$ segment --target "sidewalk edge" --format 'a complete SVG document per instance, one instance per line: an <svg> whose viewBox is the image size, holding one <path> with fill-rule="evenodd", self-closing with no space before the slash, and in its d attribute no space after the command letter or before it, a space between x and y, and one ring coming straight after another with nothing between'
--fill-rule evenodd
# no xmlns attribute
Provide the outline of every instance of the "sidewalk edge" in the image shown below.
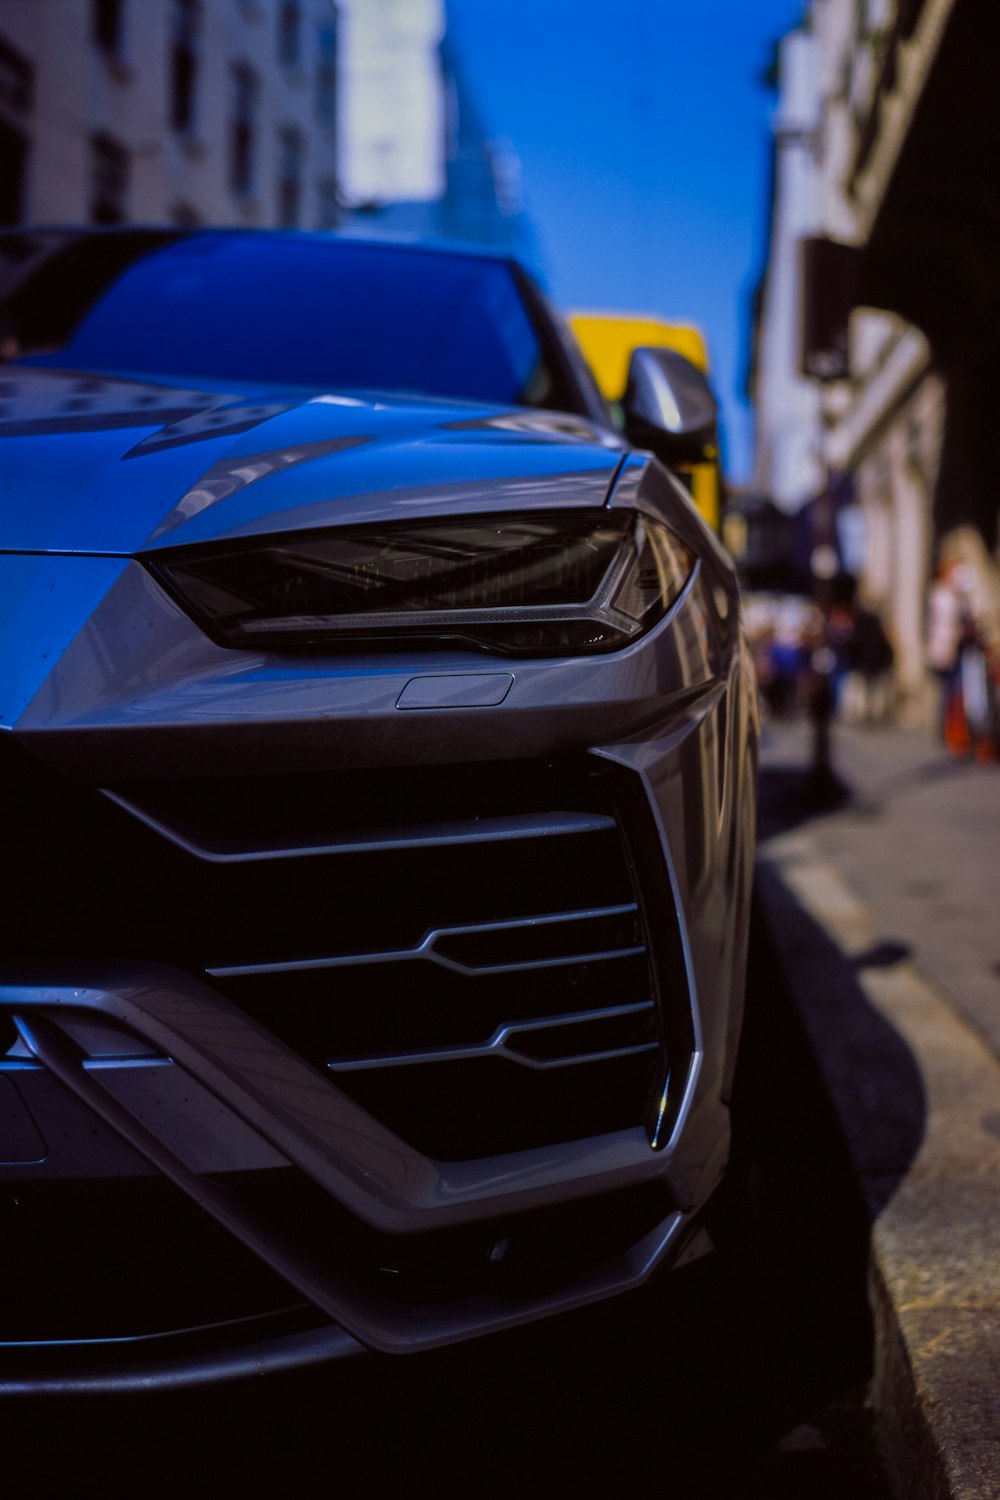
<svg viewBox="0 0 1000 1500"><path fill-rule="evenodd" d="M773 840L758 860L758 904L840 1126L872 1222L869 1281L876 1342L873 1393L880 1446L896 1494L918 1500L995 1500L1000 1488L1000 1276L997 1269L1000 1209L1000 1064L935 988L906 960L870 970L863 963L880 939L873 918L808 831L799 829Z"/></svg>

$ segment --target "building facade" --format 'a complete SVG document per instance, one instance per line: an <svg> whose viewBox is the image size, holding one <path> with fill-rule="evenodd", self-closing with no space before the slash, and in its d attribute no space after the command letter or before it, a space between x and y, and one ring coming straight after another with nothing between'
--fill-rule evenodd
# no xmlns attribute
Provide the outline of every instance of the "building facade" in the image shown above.
<svg viewBox="0 0 1000 1500"><path fill-rule="evenodd" d="M337 144L337 13L333 0L25 0L5 0L0 10L0 223L111 223L121 222L325 227L338 217Z"/></svg>
<svg viewBox="0 0 1000 1500"><path fill-rule="evenodd" d="M446 0L2 0L0 7L0 224L113 223L354 228L377 235L433 235L492 245L537 264L538 254L523 199L520 163L512 144L485 131L447 34Z"/></svg>
<svg viewBox="0 0 1000 1500"><path fill-rule="evenodd" d="M466 241L514 253L538 269L538 251L524 201L520 160L511 140L492 135L485 126L448 32L446 0L338 0L341 78L341 180L344 223L376 235L420 235Z"/></svg>
<svg viewBox="0 0 1000 1500"><path fill-rule="evenodd" d="M426 203L439 201L446 192L445 150L447 130L447 106L440 52L445 32L444 0L339 0L340 24L342 154L341 181L344 204L348 212L371 210L390 203Z"/></svg>
<svg viewBox="0 0 1000 1500"><path fill-rule="evenodd" d="M820 427L820 389L800 370L800 283L798 268L801 241L820 229L820 187L816 153L820 109L816 39L810 31L797 30L781 40L776 59L781 88L771 122L773 139L767 273L761 284L756 308L753 383L756 434L754 488L785 512L797 512L818 494L825 479Z"/></svg>
<svg viewBox="0 0 1000 1500"><path fill-rule="evenodd" d="M800 367L818 392L811 439L822 454L823 475L815 499L826 518L846 496L863 522L859 572L866 602L880 609L894 639L899 709L903 719L927 719L934 695L924 659L928 583L941 557L965 563L976 614L990 646L1000 648L1000 574L997 569L1000 495L992 460L992 413L1000 377L1000 222L996 207L1000 162L1000 120L993 102L993 71L1000 41L1000 9L993 0L812 0L801 35L815 66L816 129L811 149L818 217L790 269L771 256L761 297L753 383L762 391L767 383L776 306L782 298L797 309ZM758 441L762 473L776 471L765 421ZM792 82L782 77L782 99Z"/></svg>

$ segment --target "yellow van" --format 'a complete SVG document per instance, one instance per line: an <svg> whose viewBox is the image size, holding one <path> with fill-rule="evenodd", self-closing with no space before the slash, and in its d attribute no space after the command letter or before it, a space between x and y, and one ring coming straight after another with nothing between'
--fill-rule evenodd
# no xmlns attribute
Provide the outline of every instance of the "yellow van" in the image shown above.
<svg viewBox="0 0 1000 1500"><path fill-rule="evenodd" d="M701 332L691 325L669 324L652 317L626 313L600 313L588 311L569 313L569 322L605 398L614 405L624 397L632 351L639 347L666 347L683 355L705 375L709 374L707 348ZM721 528L721 475L717 454L710 462L672 466L690 489L696 508L717 532Z"/></svg>

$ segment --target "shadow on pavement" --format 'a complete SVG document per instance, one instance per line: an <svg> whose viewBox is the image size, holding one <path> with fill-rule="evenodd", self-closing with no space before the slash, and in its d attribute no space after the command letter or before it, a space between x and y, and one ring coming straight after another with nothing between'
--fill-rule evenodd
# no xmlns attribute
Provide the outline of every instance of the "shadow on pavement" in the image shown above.
<svg viewBox="0 0 1000 1500"><path fill-rule="evenodd" d="M814 818L825 815L847 805L851 799L851 788L833 770L794 766L766 766L761 769L759 782L758 839L763 842Z"/></svg>
<svg viewBox="0 0 1000 1500"><path fill-rule="evenodd" d="M910 945L896 940L887 939L874 944L862 953L854 956L851 962L856 971L871 968L891 968L908 959L913 954Z"/></svg>
<svg viewBox="0 0 1000 1500"><path fill-rule="evenodd" d="M782 878L778 863L767 858L766 841L840 807L855 808L850 787L838 778L818 788L809 770L781 766L763 768L760 780L760 842L763 847L757 870L758 908L775 950L774 969L782 971L794 990L794 1009L807 1036L811 1056L819 1061L815 1084L828 1098L855 1173L863 1188L871 1221L878 1216L913 1161L925 1134L927 1103L922 1075L907 1043L873 1006L859 980L864 971L890 969L910 957L910 946L894 938L881 938L860 954L845 954L819 921L806 911Z"/></svg>

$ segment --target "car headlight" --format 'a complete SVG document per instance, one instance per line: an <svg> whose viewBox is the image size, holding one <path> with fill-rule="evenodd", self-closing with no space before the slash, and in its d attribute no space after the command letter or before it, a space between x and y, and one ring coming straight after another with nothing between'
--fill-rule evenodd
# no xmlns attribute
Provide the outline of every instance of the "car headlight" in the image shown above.
<svg viewBox="0 0 1000 1500"><path fill-rule="evenodd" d="M305 532L266 541L155 554L144 561L213 637L226 646L287 651L419 640L422 645L467 645L508 655L571 654L609 651L625 645L656 623L678 596L693 568L693 554L665 525L635 512L568 512L545 515L512 514Z"/></svg>

